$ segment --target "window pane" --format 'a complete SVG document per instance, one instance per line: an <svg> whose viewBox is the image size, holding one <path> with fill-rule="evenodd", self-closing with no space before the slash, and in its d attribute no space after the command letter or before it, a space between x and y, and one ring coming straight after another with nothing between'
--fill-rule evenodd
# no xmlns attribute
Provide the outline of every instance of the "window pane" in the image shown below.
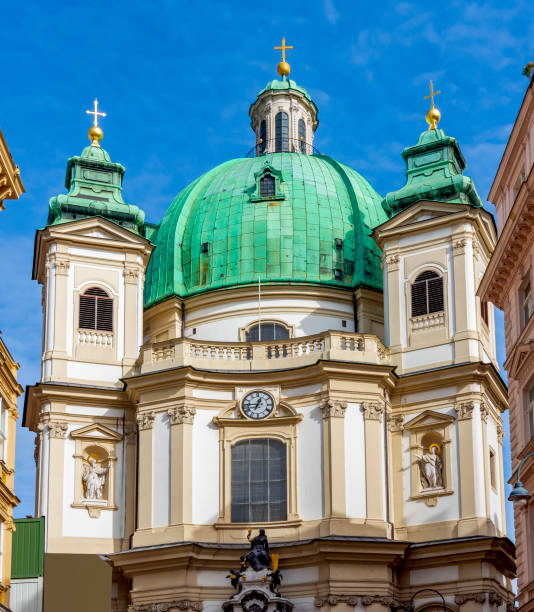
<svg viewBox="0 0 534 612"><path fill-rule="evenodd" d="M266 143L267 135L266 124L266 120L261 121L260 130L260 139L261 141L259 145L259 153L262 154L264 153L266 148L267 142Z"/></svg>
<svg viewBox="0 0 534 612"><path fill-rule="evenodd" d="M275 118L275 128L276 132L275 145L275 152L289 152L289 137L288 117L287 113L283 112L279 112Z"/></svg>
<svg viewBox="0 0 534 612"><path fill-rule="evenodd" d="M265 176L260 179L260 197L275 197L275 179L271 176Z"/></svg>
<svg viewBox="0 0 534 612"><path fill-rule="evenodd" d="M254 439L241 442L234 445L231 452L232 480L231 490L232 494L232 509L231 514L233 522L257 522L279 520L286 520L287 511L286 446L280 440L268 439Z"/></svg>
<svg viewBox="0 0 534 612"><path fill-rule="evenodd" d="M261 322L261 340L264 341L280 340L289 338L289 329L280 324L271 322ZM246 335L246 342L254 342L259 340L259 325L257 324L250 327Z"/></svg>
<svg viewBox="0 0 534 612"><path fill-rule="evenodd" d="M305 123L303 119L299 119L298 124L299 149L301 153L305 153L307 151L305 150L306 146L305 147L306 136Z"/></svg>

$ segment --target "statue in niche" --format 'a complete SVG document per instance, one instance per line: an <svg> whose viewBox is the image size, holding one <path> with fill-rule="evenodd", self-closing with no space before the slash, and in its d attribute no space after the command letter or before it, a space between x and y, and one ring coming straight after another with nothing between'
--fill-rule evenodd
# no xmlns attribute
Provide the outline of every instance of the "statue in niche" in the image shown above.
<svg viewBox="0 0 534 612"><path fill-rule="evenodd" d="M105 484L106 475L110 467L102 467L98 465L96 459L90 456L88 459L88 463L84 467L82 477L85 487L85 498L91 500L98 500L102 499L103 492L103 488Z"/></svg>
<svg viewBox="0 0 534 612"><path fill-rule="evenodd" d="M254 571L258 571L270 568L271 562L271 555L268 540L264 529L259 529L259 535L253 538L251 536L252 529L249 528L247 536L251 546L251 550L245 557L246 562Z"/></svg>
<svg viewBox="0 0 534 612"><path fill-rule="evenodd" d="M432 489L443 488L442 463L439 453L440 449L439 445L434 443L429 446L428 452L422 455L415 454L419 463L421 479L421 484L424 489Z"/></svg>

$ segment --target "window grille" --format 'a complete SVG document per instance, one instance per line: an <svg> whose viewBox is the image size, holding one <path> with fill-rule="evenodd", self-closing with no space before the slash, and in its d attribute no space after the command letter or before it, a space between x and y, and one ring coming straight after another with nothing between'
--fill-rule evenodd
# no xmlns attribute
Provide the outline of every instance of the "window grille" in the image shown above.
<svg viewBox="0 0 534 612"><path fill-rule="evenodd" d="M79 323L79 328L113 332L113 301L104 290L93 286L80 296Z"/></svg>
<svg viewBox="0 0 534 612"><path fill-rule="evenodd" d="M299 148L301 153L306 153L306 130L305 123L303 119L299 119L298 124L298 128Z"/></svg>
<svg viewBox="0 0 534 612"><path fill-rule="evenodd" d="M261 326L261 341L268 341L288 339L289 337L289 329L281 324L273 322L263 322L252 325L246 333L246 341L251 342L260 341L260 324Z"/></svg>
<svg viewBox="0 0 534 612"><path fill-rule="evenodd" d="M443 311L444 305L443 278L433 271L425 271L416 278L411 288L411 316L413 317Z"/></svg>
<svg viewBox="0 0 534 612"><path fill-rule="evenodd" d="M265 152L267 143L267 131L266 120L262 120L260 126L260 137L259 150L259 154L263 154Z"/></svg>
<svg viewBox="0 0 534 612"><path fill-rule="evenodd" d="M275 178L269 175L266 175L260 179L260 197L264 198L275 197L276 193L275 186Z"/></svg>
<svg viewBox="0 0 534 612"><path fill-rule="evenodd" d="M524 285L523 292L522 308L523 312L523 327L527 324L532 314L533 310L533 304L532 299L530 282L528 282Z"/></svg>
<svg viewBox="0 0 534 612"><path fill-rule="evenodd" d="M286 445L278 440L268 438L266 439L249 439L236 443L231 449L231 522L263 522L282 521L287 519L287 486Z"/></svg>
<svg viewBox="0 0 534 612"><path fill-rule="evenodd" d="M289 124L288 117L287 113L283 112L279 112L275 117L275 152L289 152Z"/></svg>

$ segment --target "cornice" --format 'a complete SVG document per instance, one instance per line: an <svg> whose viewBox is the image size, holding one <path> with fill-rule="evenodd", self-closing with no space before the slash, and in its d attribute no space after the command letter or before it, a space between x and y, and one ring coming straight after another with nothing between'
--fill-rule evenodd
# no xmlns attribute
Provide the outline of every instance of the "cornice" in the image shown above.
<svg viewBox="0 0 534 612"><path fill-rule="evenodd" d="M18 199L25 190L20 177L20 169L14 162L2 132L0 129L0 210L4 209L3 200L8 199Z"/></svg>
<svg viewBox="0 0 534 612"><path fill-rule="evenodd" d="M534 241L534 164L526 181L522 184L496 245L495 250L476 293L483 300L492 302L501 309L504 309L504 303L511 286L516 280L518 267L523 263L525 254L530 250Z"/></svg>

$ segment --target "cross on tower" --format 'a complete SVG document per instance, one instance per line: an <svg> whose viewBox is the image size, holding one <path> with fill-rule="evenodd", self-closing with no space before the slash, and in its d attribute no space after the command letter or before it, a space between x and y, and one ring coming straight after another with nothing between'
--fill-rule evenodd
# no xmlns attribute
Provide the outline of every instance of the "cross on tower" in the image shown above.
<svg viewBox="0 0 534 612"><path fill-rule="evenodd" d="M433 110L434 106L434 96L435 96L441 93L440 91L434 92L432 79L431 81L430 79L430 95L424 97L425 100L430 98L431 100L431 107Z"/></svg>
<svg viewBox="0 0 534 612"><path fill-rule="evenodd" d="M86 113L94 116L93 122L93 126L98 127L98 117L105 117L107 113L103 112L99 112L98 109L98 101L95 97L94 104L94 109L93 111L89 110L86 110Z"/></svg>
<svg viewBox="0 0 534 612"><path fill-rule="evenodd" d="M280 46L274 47L275 50L282 50L282 62L284 62L286 61L285 56L285 51L288 49L293 49L293 46L286 46L285 43L285 37L283 37L282 40L282 45Z"/></svg>

